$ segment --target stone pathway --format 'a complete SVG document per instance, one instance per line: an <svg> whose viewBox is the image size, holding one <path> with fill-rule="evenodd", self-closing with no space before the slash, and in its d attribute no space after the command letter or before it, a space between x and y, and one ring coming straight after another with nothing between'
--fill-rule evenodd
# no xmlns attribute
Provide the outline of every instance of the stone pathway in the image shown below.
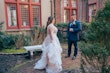
<svg viewBox="0 0 110 73"><path fill-rule="evenodd" d="M74 72L74 71L72 71L73 69L78 70L80 68L80 52L78 54L77 58L75 60L72 60L72 57L69 58L64 58L64 56L66 55L67 49L65 49L63 50L63 54L62 54L62 67L63 67L63 71L61 73L80 73L80 69L79 72ZM37 56L36 59L34 59L26 63L27 63L17 68L11 72L10 73L45 73L45 70L35 70L33 68L35 63L36 62L40 59L40 56ZM71 71L71 72L70 71ZM9 73L9 72L8 73Z"/></svg>

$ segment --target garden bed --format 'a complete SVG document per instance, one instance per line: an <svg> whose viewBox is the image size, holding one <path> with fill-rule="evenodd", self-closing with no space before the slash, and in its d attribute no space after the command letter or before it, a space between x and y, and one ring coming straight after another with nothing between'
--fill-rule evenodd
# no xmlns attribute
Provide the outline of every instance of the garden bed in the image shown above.
<svg viewBox="0 0 110 73"><path fill-rule="evenodd" d="M26 53L26 50L22 49L4 49L0 51L0 54L21 54Z"/></svg>

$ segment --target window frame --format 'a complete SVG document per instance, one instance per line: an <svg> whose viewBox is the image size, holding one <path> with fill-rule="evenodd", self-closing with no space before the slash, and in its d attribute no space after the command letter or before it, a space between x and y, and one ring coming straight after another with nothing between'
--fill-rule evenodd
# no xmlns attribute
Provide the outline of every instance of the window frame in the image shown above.
<svg viewBox="0 0 110 73"><path fill-rule="evenodd" d="M93 11L95 9L97 12L97 3L96 2L94 3L88 4L88 15L89 19L88 17L88 22L91 22L94 15L91 15L90 17L90 6L96 6L94 7L93 7ZM92 12L91 14L93 14Z"/></svg>
<svg viewBox="0 0 110 73"><path fill-rule="evenodd" d="M33 16L32 13L33 15L32 6L39 6L40 10L39 13L40 11L39 15L40 13L39 17L40 15L40 20L39 21L40 25L38 26L42 26L41 19L41 0L38 1L40 2L33 2L32 0L28 0L28 2L22 2L19 0L4 0L5 5L4 3L5 7L5 11L6 19L6 28L9 29L22 29L27 28L25 29L30 28L32 28L34 26L33 23L33 18L32 20ZM15 4L16 6L16 14L17 26L16 27L14 26L9 26L8 19L8 13L7 8L8 4ZM20 5L28 5L29 7L28 8L29 12L28 10L29 14L29 26L22 26L22 22L21 24L22 20L21 22L21 16Z"/></svg>
<svg viewBox="0 0 110 73"><path fill-rule="evenodd" d="M76 18L78 18L78 0L76 0L76 7L73 7L72 4L72 0L67 0L69 1L69 5L68 6L64 6L64 10L69 10L70 14L69 12L69 22L71 20L72 10L76 10ZM64 4L64 3L63 2L63 4Z"/></svg>

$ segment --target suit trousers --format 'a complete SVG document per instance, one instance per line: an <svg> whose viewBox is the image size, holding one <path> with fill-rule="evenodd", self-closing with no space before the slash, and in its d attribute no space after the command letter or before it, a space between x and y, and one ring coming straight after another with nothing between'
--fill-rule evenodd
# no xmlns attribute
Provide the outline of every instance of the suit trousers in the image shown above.
<svg viewBox="0 0 110 73"><path fill-rule="evenodd" d="M72 43L74 46L74 55L72 56L75 56L76 57L78 52L77 43L77 41L68 40L68 56L70 56L71 54Z"/></svg>

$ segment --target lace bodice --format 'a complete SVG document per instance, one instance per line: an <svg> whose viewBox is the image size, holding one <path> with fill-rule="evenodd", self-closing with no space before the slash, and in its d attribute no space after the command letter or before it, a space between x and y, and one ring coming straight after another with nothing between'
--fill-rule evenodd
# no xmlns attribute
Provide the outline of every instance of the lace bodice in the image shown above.
<svg viewBox="0 0 110 73"><path fill-rule="evenodd" d="M47 35L49 35L49 30L51 27L54 31L54 34L57 34L58 30L54 25L55 24L49 24L47 28Z"/></svg>

